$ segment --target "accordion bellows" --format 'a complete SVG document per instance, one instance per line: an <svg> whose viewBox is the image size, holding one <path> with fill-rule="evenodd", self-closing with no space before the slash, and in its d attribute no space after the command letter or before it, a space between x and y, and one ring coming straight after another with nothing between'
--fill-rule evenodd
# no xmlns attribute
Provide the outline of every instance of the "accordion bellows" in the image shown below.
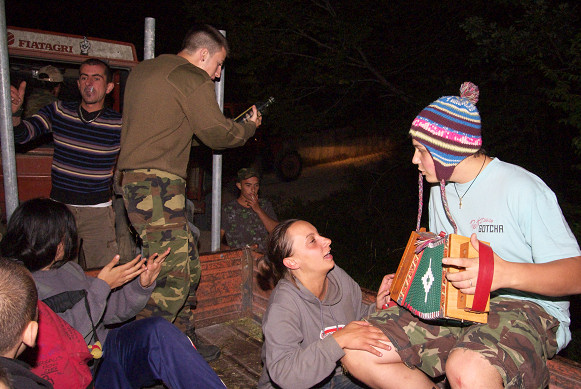
<svg viewBox="0 0 581 389"><path fill-rule="evenodd" d="M442 259L446 257L461 257L468 258L479 257L479 253L472 247L469 238L454 234L439 237L433 234L422 232L412 232L404 253L397 270L390 294L391 299L401 306L409 310L415 315L425 320L446 319L486 323L489 309L490 284L487 290L483 291L476 285L476 295L486 293L485 300L480 297L481 302L487 301L477 310L473 310L475 295L468 295L461 292L448 282L445 276L446 272L456 272L464 270L451 266L443 266ZM427 234L434 238L428 244L426 240ZM480 266L486 266L481 262ZM418 247L422 248L417 252Z"/></svg>

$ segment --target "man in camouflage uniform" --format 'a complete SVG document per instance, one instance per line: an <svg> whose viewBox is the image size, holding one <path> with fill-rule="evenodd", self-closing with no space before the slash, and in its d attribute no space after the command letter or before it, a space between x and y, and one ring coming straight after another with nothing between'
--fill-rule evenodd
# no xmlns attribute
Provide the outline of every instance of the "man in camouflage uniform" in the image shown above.
<svg viewBox="0 0 581 389"><path fill-rule="evenodd" d="M31 82L33 88L31 93L26 99L23 115L24 118L28 118L35 114L39 109L52 103L58 100L62 84L64 80L63 76L59 69L51 65L47 65L39 69Z"/></svg>
<svg viewBox="0 0 581 389"><path fill-rule="evenodd" d="M271 231L278 223L272 204L267 199L259 198L258 194L260 186L260 181L257 172L251 168L243 168L238 171L236 185L240 192L239 197L229 202L223 206L221 219L222 223L221 236L225 237L227 245L231 248L238 248L249 246L256 248L260 253L266 253L266 239Z"/></svg>
<svg viewBox="0 0 581 389"><path fill-rule="evenodd" d="M161 316L174 323L192 339L198 350L206 360L218 358L220 351L217 347L200 343L195 333L192 309L195 305L195 290L200 279L200 264L197 250L186 216L186 178L191 146L198 140L215 149L241 146L253 135L261 120L255 108L249 121L240 124L224 117L217 102L213 80L220 77L222 66L228 51L226 39L214 27L202 26L189 31L185 38L182 50L176 55L163 55L143 62L133 69L128 79L125 93L121 147L118 166L123 175L122 182L123 196L131 223L141 237L145 256L171 246L171 252L164 263L156 287L142 316L152 315Z"/></svg>
<svg viewBox="0 0 581 389"><path fill-rule="evenodd" d="M448 281L463 293L475 296L478 287L486 295L490 290L490 310L485 324L447 320L422 320L403 307L395 305L370 315L367 320L382 330L389 339L380 358L366 352L347 352L343 362L350 372L370 386L385 388L434 388L434 381L457 388L546 388L549 382L549 371L545 363L571 340L568 295L581 293L581 250L562 214L555 195L537 176L517 166L487 156L482 148L481 119L475 105L478 99L478 89L474 84L466 83L461 86L461 96L444 96L429 105L413 121L410 131L415 152L412 161L420 170L420 189L425 178L431 185L429 212L430 231L452 233L470 237L470 243L479 253L480 258L442 258L442 264L459 268L464 271L444 274ZM441 293L441 284L426 282L422 287L428 290L433 286ZM487 249L479 240L491 243ZM419 213L417 229L422 218Z"/></svg>

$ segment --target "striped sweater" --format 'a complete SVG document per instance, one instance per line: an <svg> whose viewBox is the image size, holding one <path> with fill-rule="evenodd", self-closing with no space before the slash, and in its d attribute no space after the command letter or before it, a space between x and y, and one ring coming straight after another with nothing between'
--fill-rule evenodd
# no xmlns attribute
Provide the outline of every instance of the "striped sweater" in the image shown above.
<svg viewBox="0 0 581 389"><path fill-rule="evenodd" d="M106 108L97 119L90 123L85 123L80 119L78 114L79 102L67 102L57 101L40 109L37 113L14 128L15 143L23 144L43 134L52 132L54 141L54 154L51 173L52 181L51 198L67 204L78 205L91 205L106 202L111 199L112 176L120 146L121 114L110 109Z"/></svg>

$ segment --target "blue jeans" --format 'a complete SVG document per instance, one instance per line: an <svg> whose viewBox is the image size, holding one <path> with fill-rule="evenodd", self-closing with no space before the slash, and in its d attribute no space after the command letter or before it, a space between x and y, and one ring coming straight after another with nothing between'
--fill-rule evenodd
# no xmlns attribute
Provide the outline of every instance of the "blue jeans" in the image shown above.
<svg viewBox="0 0 581 389"><path fill-rule="evenodd" d="M112 330L108 334L103 347L104 354L95 379L95 389L115 389L140 388L153 385L160 380L173 389L200 388L209 389L216 388L225 389L224 385L214 371L195 349L188 337L168 321L160 317L153 317L134 321Z"/></svg>

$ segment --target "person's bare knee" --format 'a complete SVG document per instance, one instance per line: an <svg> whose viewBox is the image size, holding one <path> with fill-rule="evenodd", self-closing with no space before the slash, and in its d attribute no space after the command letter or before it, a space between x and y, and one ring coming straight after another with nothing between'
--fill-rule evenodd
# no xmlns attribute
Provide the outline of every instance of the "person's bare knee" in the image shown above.
<svg viewBox="0 0 581 389"><path fill-rule="evenodd" d="M453 389L460 388L486 388L503 388L503 382L501 377L496 368L491 365L490 362L477 352L466 349L455 349L450 354L446 363L446 375L450 384Z"/></svg>
<svg viewBox="0 0 581 389"><path fill-rule="evenodd" d="M345 356L341 359L341 363L349 373L369 386L373 388L379 388L378 382L382 381L378 378L383 376L386 370L389 370L389 364L400 362L399 356L391 343L386 343L386 349L377 349L382 353L381 357L377 356L366 351L346 349Z"/></svg>
<svg viewBox="0 0 581 389"><path fill-rule="evenodd" d="M368 352L359 350L345 350L346 354L341 360L344 367L356 378L372 388L429 388L433 387L432 383L424 373L416 369L411 369L404 365L399 355L391 343L385 343L386 349L378 349L382 354L381 358Z"/></svg>
<svg viewBox="0 0 581 389"><path fill-rule="evenodd" d="M346 349L345 351L345 355L341 360L344 367L350 371L356 371L362 368L366 369L370 366L401 362L399 355L395 350L394 346L390 343L381 342L385 344L385 348L381 349L374 347L383 354L381 357L377 356L366 351Z"/></svg>

